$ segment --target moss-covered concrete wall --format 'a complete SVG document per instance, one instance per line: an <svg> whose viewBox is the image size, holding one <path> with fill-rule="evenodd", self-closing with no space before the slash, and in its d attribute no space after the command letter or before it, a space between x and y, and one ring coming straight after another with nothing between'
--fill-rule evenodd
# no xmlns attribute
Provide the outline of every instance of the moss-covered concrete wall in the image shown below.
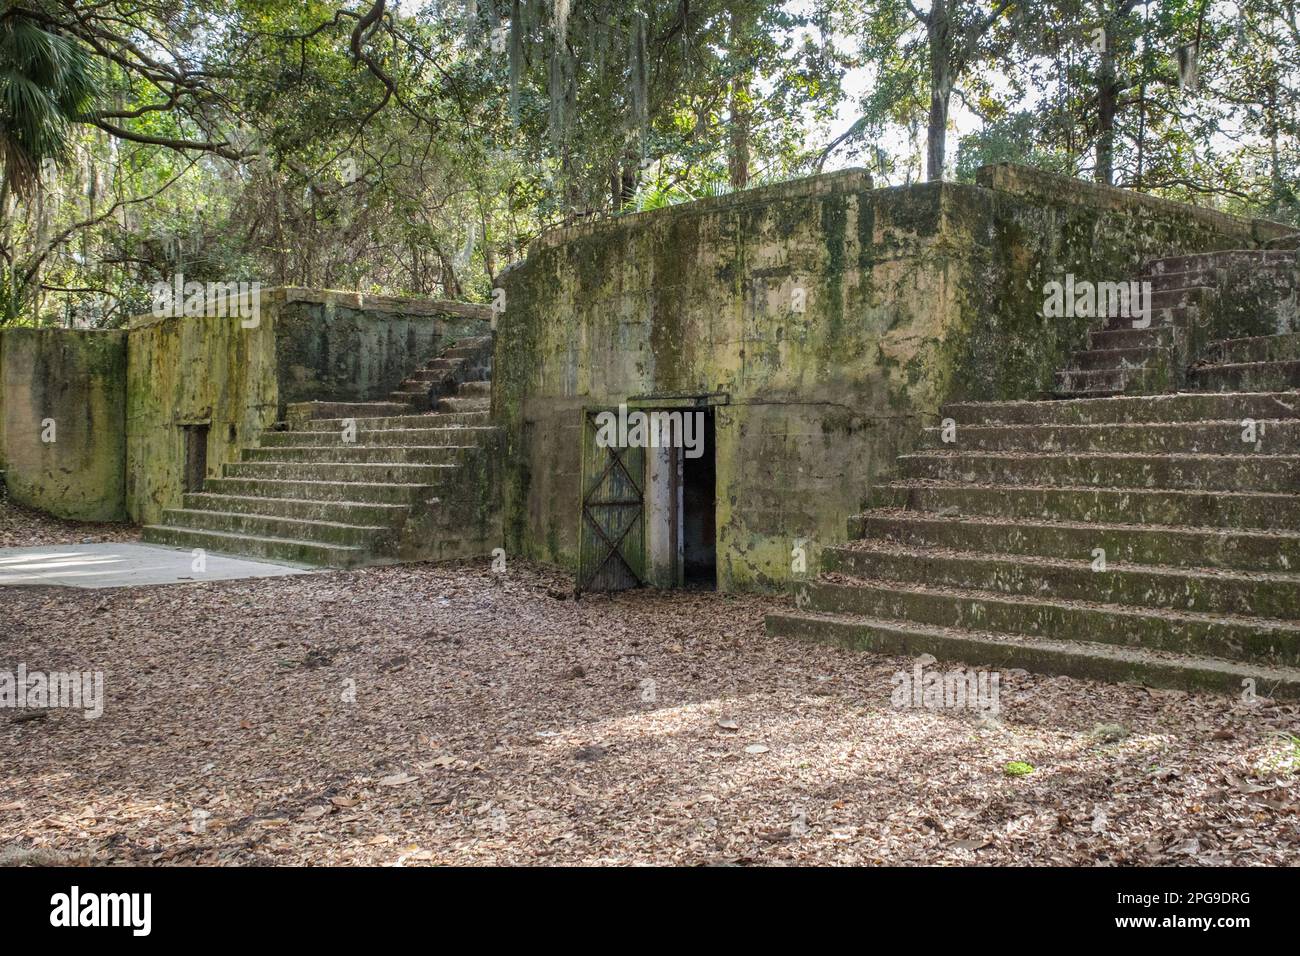
<svg viewBox="0 0 1300 956"><path fill-rule="evenodd" d="M235 460L242 445L253 444L261 431L276 421L279 404L276 350L276 330L280 302L264 294L258 325L246 329L238 318L200 316L138 319L129 331L127 390L127 505L131 519L142 524L156 523L165 508L180 506L183 490L186 427L208 426L206 453L208 475L219 475L221 463Z"/></svg>
<svg viewBox="0 0 1300 956"><path fill-rule="evenodd" d="M133 321L129 335L126 482L130 518L143 524L157 521L165 508L180 506L183 489L185 426L207 425L207 474L219 475L222 463L237 460L239 448L256 443L259 434L283 416L285 404L294 401L362 401L386 397L415 367L458 338L486 333L491 313L483 306L284 288L262 290L257 324L238 318L200 316L158 318L146 315Z"/></svg>
<svg viewBox="0 0 1300 956"><path fill-rule="evenodd" d="M580 409L651 396L725 394L728 403L716 407L718 585L728 589L778 587L791 578L791 551L801 540L811 569L821 548L845 540L847 517L859 509L872 481L912 444L946 399L1030 398L1050 388L1053 373L1082 341L1089 320L1041 319L1044 284L1065 270L1095 281L1129 278L1143 259L1156 255L1252 245L1272 232L1266 226L1005 165L982 171L980 185L936 184L874 190L866 173L852 170L549 233L534 244L526 260L502 276L506 309L499 319L493 401L505 427L504 522L508 550L573 568L576 561L579 497Z"/></svg>
<svg viewBox="0 0 1300 956"><path fill-rule="evenodd" d="M0 332L0 466L9 495L15 500L67 518L90 521L111 521L125 518L124 477L125 441L124 437L127 342L126 332L15 328Z"/></svg>
<svg viewBox="0 0 1300 956"><path fill-rule="evenodd" d="M281 405L305 401L365 401L386 399L415 367L459 339L487 334L490 327L490 311L484 306L449 301L405 299L348 293L322 293L299 289L286 289L277 316L277 369Z"/></svg>
<svg viewBox="0 0 1300 956"><path fill-rule="evenodd" d="M975 186L945 185L945 226L952 253L964 263L962 284L957 293L959 309L946 319L945 364L950 368L948 398L969 400L1039 397L1051 391L1054 374L1073 350L1082 347L1087 329L1097 321L1088 317L1046 318L1041 315L1044 285L1069 273L1091 282L1116 282L1134 278L1144 261L1168 255L1255 247L1293 231L1289 226L1244 218L1005 163L981 168Z"/></svg>

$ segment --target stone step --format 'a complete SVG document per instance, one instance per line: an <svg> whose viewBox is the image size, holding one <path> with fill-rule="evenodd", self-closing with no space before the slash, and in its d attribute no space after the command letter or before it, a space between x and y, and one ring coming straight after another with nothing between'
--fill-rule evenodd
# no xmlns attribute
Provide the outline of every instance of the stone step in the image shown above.
<svg viewBox="0 0 1300 956"><path fill-rule="evenodd" d="M1215 286L1219 276L1219 270L1212 268L1207 269L1194 269L1176 272L1164 272L1139 277L1139 281L1150 281L1153 292Z"/></svg>
<svg viewBox="0 0 1300 956"><path fill-rule="evenodd" d="M1170 325L1145 328L1128 328L1113 330L1097 330L1089 332L1089 350L1103 350L1153 348L1169 349L1173 346L1179 331Z"/></svg>
<svg viewBox="0 0 1300 956"><path fill-rule="evenodd" d="M442 353L442 357L450 359L456 359L475 360L483 358L482 353L485 346L477 344L471 345L462 345L449 349Z"/></svg>
<svg viewBox="0 0 1300 956"><path fill-rule="evenodd" d="M1205 271L1246 264L1257 266L1287 265L1296 263L1296 252L1280 250L1224 250L1212 252L1164 257L1148 261L1142 271L1143 276L1194 271Z"/></svg>
<svg viewBox="0 0 1300 956"><path fill-rule="evenodd" d="M1103 548L1108 564L1155 565L1166 567L1228 569L1246 571L1300 572L1300 533L1276 531L1173 527L1153 525L1080 523L981 516L944 516L897 510L876 510L851 517L849 521L849 537L891 541L909 548L934 548L1063 559L1092 560L1094 550Z"/></svg>
<svg viewBox="0 0 1300 956"><path fill-rule="evenodd" d="M345 482L437 484L458 470L458 465L442 464L373 463L366 462L344 463L296 462L236 462L223 465L223 476L231 478L252 478L299 481L332 481Z"/></svg>
<svg viewBox="0 0 1300 956"><path fill-rule="evenodd" d="M161 524L146 529L146 539L177 546L204 547L217 552L324 566L352 566L367 563L382 553L397 556L408 548L397 537L413 508L420 508L419 521L427 521L426 508L439 504L432 492L455 474L472 481L466 466L493 434L488 421L492 338L482 337L460 341L403 381L387 402L303 402L288 406L285 427L263 433L258 447L240 449L240 461L222 464L222 477L205 482L204 493L184 495L184 507L164 510ZM422 527L421 537L434 536L415 547L420 554L458 553L465 543L440 532L446 520ZM436 414L429 411L435 396L463 387L463 395L453 398Z"/></svg>
<svg viewBox="0 0 1300 956"><path fill-rule="evenodd" d="M1162 368L1145 367L1141 368L1095 369L1060 369L1055 374L1058 393L1066 397L1075 392L1102 394L1146 394L1164 392L1169 384L1168 371Z"/></svg>
<svg viewBox="0 0 1300 956"><path fill-rule="evenodd" d="M261 558L303 566L336 567L343 568L355 566L365 561L367 554L365 548L277 538L268 538L164 526L147 526L141 530L143 542L190 549L200 548L210 553L246 557Z"/></svg>
<svg viewBox="0 0 1300 956"><path fill-rule="evenodd" d="M383 527L400 526L411 510L409 504L398 504L349 500L326 500L303 498L280 498L264 496L204 493L188 493L183 496L184 509L231 513L268 515L302 520Z"/></svg>
<svg viewBox="0 0 1300 956"><path fill-rule="evenodd" d="M386 527L301 519L264 514L181 509L166 509L163 515L163 524L169 527L266 538L276 538L356 547L371 551L390 530Z"/></svg>
<svg viewBox="0 0 1300 956"><path fill-rule="evenodd" d="M899 461L903 478L982 484L1039 485L1082 487L1247 491L1300 493L1300 456L1254 456L1025 453L964 452L946 453L931 451L900 456Z"/></svg>
<svg viewBox="0 0 1300 956"><path fill-rule="evenodd" d="M1160 312L1186 306L1197 304L1205 300L1207 296L1213 295L1215 291L1211 286L1193 286L1158 289L1153 288L1151 295L1151 307L1154 312Z"/></svg>
<svg viewBox="0 0 1300 956"><path fill-rule="evenodd" d="M477 380L475 381L466 381L459 384L457 391L457 396L466 398L477 397L490 398L491 394L491 380Z"/></svg>
<svg viewBox="0 0 1300 956"><path fill-rule="evenodd" d="M452 427L485 427L489 425L489 414L485 411L447 413L429 412L421 414L410 414L366 420L365 428L379 430L404 429L422 429ZM342 432L348 423L346 419L316 420L304 426L304 430Z"/></svg>
<svg viewBox="0 0 1300 956"><path fill-rule="evenodd" d="M365 446L358 444L333 444L325 445L289 446L283 445L241 449L242 461L271 462L364 463L455 464L462 462L471 454L479 450L474 446L448 445L419 446L415 445Z"/></svg>
<svg viewBox="0 0 1300 956"><path fill-rule="evenodd" d="M1300 454L1300 419L1259 419L1248 429L1239 418L1219 421L1207 420L1192 422L1074 425L960 425L950 431L940 428L923 428L922 448L954 451L1077 452L1156 454L1165 453L1231 455ZM956 440L946 443L942 440L945 433Z"/></svg>
<svg viewBox="0 0 1300 956"><path fill-rule="evenodd" d="M1134 347L1130 348L1092 349L1075 352L1071 358L1071 366L1076 369L1085 370L1109 370L1127 368L1141 368L1161 362L1166 363L1170 361L1172 355L1168 349L1149 347Z"/></svg>
<svg viewBox="0 0 1300 956"><path fill-rule="evenodd" d="M1213 290L1199 290L1197 301L1185 305L1161 308L1153 308L1149 316L1135 317L1118 316L1106 319L1102 326L1102 330L1122 330L1170 327L1177 329L1191 328L1199 320L1202 313L1207 306L1209 297L1213 294Z"/></svg>
<svg viewBox="0 0 1300 956"><path fill-rule="evenodd" d="M401 391L392 393L389 397L396 401L405 402L410 411L417 413L428 412L432 407L436 396L430 387L420 392Z"/></svg>
<svg viewBox="0 0 1300 956"><path fill-rule="evenodd" d="M941 415L962 425L1027 424L1106 424L1156 422L1163 423L1207 420L1276 419L1300 419L1300 391L1267 391L1251 393L1198 393L1188 392L1139 397L1118 396L1113 398L967 403L952 403L942 407Z"/></svg>
<svg viewBox="0 0 1300 956"><path fill-rule="evenodd" d="M206 479L204 489L205 493L243 497L254 497L275 499L290 498L324 502L345 502L352 501L383 504L409 505L428 500L434 496L433 485L413 483L297 480L223 477Z"/></svg>
<svg viewBox="0 0 1300 956"><path fill-rule="evenodd" d="M994 592L866 580L841 583L820 580L807 585L799 597L800 608L821 613L847 614L904 621L930 626L981 630L1051 639L1115 644L1166 652L1209 656L1285 666L1300 666L1300 625L1288 621L1159 610L1001 594Z"/></svg>
<svg viewBox="0 0 1300 956"><path fill-rule="evenodd" d="M1292 494L1193 491L1160 489L1058 487L894 482L873 488L868 502L874 507L904 508L923 512L1085 522L1150 524L1176 526L1244 528L1300 528L1300 496Z"/></svg>
<svg viewBox="0 0 1300 956"><path fill-rule="evenodd" d="M295 427L302 427L303 423L319 420L350 418L359 420L364 419L398 416L411 413L410 403L403 402L375 402L353 403L331 402L306 402L289 404L286 409L286 421Z"/></svg>
<svg viewBox="0 0 1300 956"><path fill-rule="evenodd" d="M1300 360L1300 334L1284 334L1214 341L1208 344L1203 357L1210 364L1243 364Z"/></svg>
<svg viewBox="0 0 1300 956"><path fill-rule="evenodd" d="M929 653L941 661L952 661L993 669L1014 669L1109 681L1130 681L1152 686L1240 695L1244 686L1255 686L1259 695L1290 699L1300 698L1300 669L1231 662L1208 657L1173 655L1101 644L1059 641L935 627L881 619L794 612L767 616L768 634L811 640L884 654L912 656Z"/></svg>
<svg viewBox="0 0 1300 956"><path fill-rule="evenodd" d="M1276 390L1300 388L1300 360L1245 363L1197 366L1189 370L1189 383L1192 387L1215 391Z"/></svg>
<svg viewBox="0 0 1300 956"><path fill-rule="evenodd" d="M482 445L498 431L493 427L457 426L444 426L431 428L408 428L374 429L357 427L355 443L350 447L403 446ZM282 432L265 432L261 437L262 447L343 446L342 431L286 431Z"/></svg>
<svg viewBox="0 0 1300 956"><path fill-rule="evenodd" d="M455 397L443 397L436 402L436 409L440 412L458 413L477 412L488 412L490 405L490 400L478 397L469 397L465 398Z"/></svg>
<svg viewBox="0 0 1300 956"><path fill-rule="evenodd" d="M403 383L403 387L389 395L393 400L402 402L413 408L424 410L431 406L436 397L435 392L430 383L414 383L410 385Z"/></svg>
<svg viewBox="0 0 1300 956"><path fill-rule="evenodd" d="M1058 390L1050 395L1053 399L1076 399L1117 397L1124 394L1112 388L1098 386L1089 388L1076 388L1065 391ZM1133 389L1131 394L1145 394L1142 389Z"/></svg>
<svg viewBox="0 0 1300 956"><path fill-rule="evenodd" d="M454 381L454 377L449 370L439 369L421 369L412 373L402 384L398 391L405 391L408 384L415 383L420 383L425 386L435 386Z"/></svg>
<svg viewBox="0 0 1300 956"><path fill-rule="evenodd" d="M1106 572L1094 571L1092 559L1072 560L978 552L910 548L885 542L863 541L823 550L823 569L855 577L925 584L1140 607L1295 620L1300 617L1300 574L1158 567L1108 562Z"/></svg>

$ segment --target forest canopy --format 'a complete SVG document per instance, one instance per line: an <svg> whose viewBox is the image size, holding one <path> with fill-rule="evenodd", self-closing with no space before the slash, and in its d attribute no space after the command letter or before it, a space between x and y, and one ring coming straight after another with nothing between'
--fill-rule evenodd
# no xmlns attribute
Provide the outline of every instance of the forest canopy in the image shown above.
<svg viewBox="0 0 1300 956"><path fill-rule="evenodd" d="M299 0L0 0L0 322L114 327L147 308L152 283L175 276L487 301L497 277L543 229L580 219L618 215L850 165L868 166L879 184L970 178L984 162L1012 161L1230 211L1299 224L1300 15L1295 0L1038 0L787 0L618 0L365 0L354 4Z"/></svg>

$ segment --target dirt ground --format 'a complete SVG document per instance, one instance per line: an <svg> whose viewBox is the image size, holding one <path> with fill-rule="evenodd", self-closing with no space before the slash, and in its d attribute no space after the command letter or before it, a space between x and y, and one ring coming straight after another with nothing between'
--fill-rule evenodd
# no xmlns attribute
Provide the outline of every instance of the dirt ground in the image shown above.
<svg viewBox="0 0 1300 956"><path fill-rule="evenodd" d="M775 598L647 591L568 600L569 581L548 570L511 562L503 574L482 564L409 566L269 579L92 592L53 588L0 589L0 671L103 671L105 704L97 720L69 710L0 709L0 863L199 864L1296 864L1300 859L1300 716L1296 707L1002 672L999 713L893 707L894 675L915 663L766 637L761 621ZM0 531L9 545L80 539L110 532L88 531L0 508ZM1022 776L1007 772L1012 761L1034 768Z"/></svg>

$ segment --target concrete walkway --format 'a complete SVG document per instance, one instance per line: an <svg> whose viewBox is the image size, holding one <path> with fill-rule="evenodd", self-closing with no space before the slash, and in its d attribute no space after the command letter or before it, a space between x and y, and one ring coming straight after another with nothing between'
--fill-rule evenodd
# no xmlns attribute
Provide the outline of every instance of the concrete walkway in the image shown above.
<svg viewBox="0 0 1300 956"><path fill-rule="evenodd" d="M193 551L131 543L100 543L0 549L0 586L31 585L51 585L90 589L127 587L304 574L310 572L303 568L207 554L203 571L195 571Z"/></svg>

